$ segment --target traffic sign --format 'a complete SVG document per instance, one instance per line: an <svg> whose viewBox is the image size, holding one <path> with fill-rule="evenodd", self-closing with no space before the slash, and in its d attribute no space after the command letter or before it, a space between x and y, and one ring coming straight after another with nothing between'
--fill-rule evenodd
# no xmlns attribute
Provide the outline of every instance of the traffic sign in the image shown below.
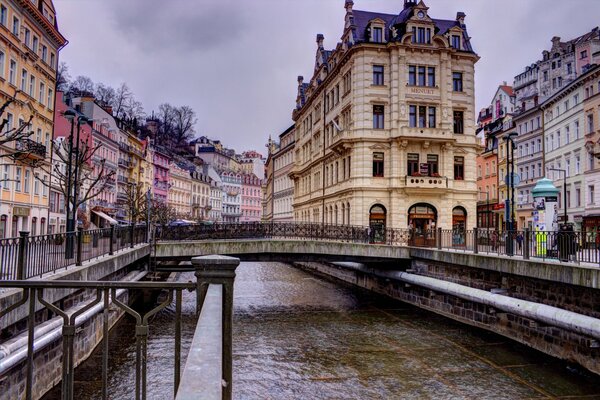
<svg viewBox="0 0 600 400"><path fill-rule="evenodd" d="M516 173L512 173L513 179L512 179L515 186L519 184L520 182L520 176ZM511 184L511 180L510 178L511 174L507 174L505 177L505 184L508 186L512 185Z"/></svg>

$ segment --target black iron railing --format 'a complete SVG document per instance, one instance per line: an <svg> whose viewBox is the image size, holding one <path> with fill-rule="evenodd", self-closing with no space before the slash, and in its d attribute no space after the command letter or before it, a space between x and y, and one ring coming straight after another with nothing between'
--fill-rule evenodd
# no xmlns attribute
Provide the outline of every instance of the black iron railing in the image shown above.
<svg viewBox="0 0 600 400"><path fill-rule="evenodd" d="M130 248L147 241L147 227L143 226L133 226L115 227L83 231L59 233L47 235L29 236L27 232L22 232L19 238L0 239L0 280L22 280L52 272L73 265L80 265L84 262L108 255L126 248Z"/></svg>

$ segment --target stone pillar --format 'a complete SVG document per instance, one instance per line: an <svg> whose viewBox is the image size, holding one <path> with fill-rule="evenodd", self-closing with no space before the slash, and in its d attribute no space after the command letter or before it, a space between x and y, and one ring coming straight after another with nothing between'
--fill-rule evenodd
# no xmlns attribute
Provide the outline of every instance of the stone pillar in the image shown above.
<svg viewBox="0 0 600 400"><path fill-rule="evenodd" d="M240 262L239 258L217 255L206 255L192 258L192 263L195 269L195 275L197 279L197 314L199 315L200 310L210 284L221 284L223 288L222 343L222 363L223 399L231 399L232 395L232 336L233 314L233 292L235 275L235 271Z"/></svg>

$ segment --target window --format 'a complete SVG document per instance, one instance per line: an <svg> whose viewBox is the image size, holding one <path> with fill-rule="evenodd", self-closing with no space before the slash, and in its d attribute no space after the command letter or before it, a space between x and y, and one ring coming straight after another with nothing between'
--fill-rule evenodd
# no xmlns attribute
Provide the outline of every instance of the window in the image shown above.
<svg viewBox="0 0 600 400"><path fill-rule="evenodd" d="M423 128L426 127L426 111L427 107L425 106L419 106L418 109L419 113L418 117L418 121L419 127Z"/></svg>
<svg viewBox="0 0 600 400"><path fill-rule="evenodd" d="M33 36L32 47L33 52L37 54L38 49L39 39L35 36Z"/></svg>
<svg viewBox="0 0 600 400"><path fill-rule="evenodd" d="M582 59L587 58L587 50L584 50L580 52L580 58Z"/></svg>
<svg viewBox="0 0 600 400"><path fill-rule="evenodd" d="M41 104L44 104L45 86L46 85L42 82L40 82L39 91L39 97L38 99Z"/></svg>
<svg viewBox="0 0 600 400"><path fill-rule="evenodd" d="M580 156L578 155L576 156L575 157L575 173L576 175L580 173Z"/></svg>
<svg viewBox="0 0 600 400"><path fill-rule="evenodd" d="M25 171L24 182L24 191L25 193L29 193L29 187L30 175L30 171L28 170Z"/></svg>
<svg viewBox="0 0 600 400"><path fill-rule="evenodd" d="M588 157L588 166L589 170L593 170L594 168L595 162L595 158L594 154L589 154Z"/></svg>
<svg viewBox="0 0 600 400"><path fill-rule="evenodd" d="M410 105L409 108L409 126L412 127L416 127L417 115L417 107L414 105Z"/></svg>
<svg viewBox="0 0 600 400"><path fill-rule="evenodd" d="M439 174L438 161L438 155L427 154L428 175L430 176L437 175Z"/></svg>
<svg viewBox="0 0 600 400"><path fill-rule="evenodd" d="M0 5L0 24L7 26L7 17L8 13L7 9L4 5Z"/></svg>
<svg viewBox="0 0 600 400"><path fill-rule="evenodd" d="M572 72L572 64L570 63L568 63L566 64L567 68L567 74L571 74Z"/></svg>
<svg viewBox="0 0 600 400"><path fill-rule="evenodd" d="M17 84L16 83L16 72L17 66L16 61L12 60L10 61L9 76L9 83L13 85Z"/></svg>
<svg viewBox="0 0 600 400"><path fill-rule="evenodd" d="M373 31L372 41L376 43L382 43L383 41L383 31L381 27L374 27L372 31Z"/></svg>
<svg viewBox="0 0 600 400"><path fill-rule="evenodd" d="M416 85L416 66L412 65L409 65L409 75L408 84L412 86Z"/></svg>
<svg viewBox="0 0 600 400"><path fill-rule="evenodd" d="M2 180L3 180L2 184L4 189L7 190L9 189L9 180L10 166L8 165L4 165Z"/></svg>
<svg viewBox="0 0 600 400"><path fill-rule="evenodd" d="M421 86L425 86L426 84L426 67L422 66L419 66L418 69L418 85Z"/></svg>
<svg viewBox="0 0 600 400"><path fill-rule="evenodd" d="M575 207L580 207L581 205L581 190L580 188L576 188L575 192L576 196L575 203Z"/></svg>
<svg viewBox="0 0 600 400"><path fill-rule="evenodd" d="M460 36L458 35L452 35L452 39L451 37L452 42L451 47L461 50L461 43Z"/></svg>
<svg viewBox="0 0 600 400"><path fill-rule="evenodd" d="M374 105L373 108L373 129L384 129L384 106L382 105Z"/></svg>
<svg viewBox="0 0 600 400"><path fill-rule="evenodd" d="M588 188L588 204L593 205L594 205L595 195L594 197L595 187L594 185L589 185Z"/></svg>
<svg viewBox="0 0 600 400"><path fill-rule="evenodd" d="M42 61L47 62L47 47L44 45L42 45L42 51L41 53Z"/></svg>
<svg viewBox="0 0 600 400"><path fill-rule="evenodd" d="M28 72L24 69L22 69L22 74L21 87L21 91L26 92L26 87Z"/></svg>
<svg viewBox="0 0 600 400"><path fill-rule="evenodd" d="M570 129L568 125L565 129L565 142L566 144L570 143Z"/></svg>
<svg viewBox="0 0 600 400"><path fill-rule="evenodd" d="M55 55L56 54L52 53L50 55L50 66L55 69L56 68L55 61Z"/></svg>
<svg viewBox="0 0 600 400"><path fill-rule="evenodd" d="M376 152L374 153L373 154L373 177L383 177L384 175L384 153L380 152Z"/></svg>
<svg viewBox="0 0 600 400"><path fill-rule="evenodd" d="M454 179L457 180L464 180L464 157L454 157Z"/></svg>
<svg viewBox="0 0 600 400"><path fill-rule="evenodd" d="M544 82L547 82L548 80L548 71L544 71L543 74L543 78Z"/></svg>
<svg viewBox="0 0 600 400"><path fill-rule="evenodd" d="M21 167L16 167L15 184L15 191L21 192Z"/></svg>
<svg viewBox="0 0 600 400"><path fill-rule="evenodd" d="M593 133L594 129L594 121L593 114L589 114L587 117L588 127L588 134Z"/></svg>
<svg viewBox="0 0 600 400"><path fill-rule="evenodd" d="M49 109L53 109L53 91L52 89L48 89L47 107Z"/></svg>
<svg viewBox="0 0 600 400"><path fill-rule="evenodd" d="M427 68L428 86L433 87L435 86L435 67L429 67Z"/></svg>
<svg viewBox="0 0 600 400"><path fill-rule="evenodd" d="M32 97L34 96L35 84L35 78L32 74L30 77L29 88L28 94Z"/></svg>
<svg viewBox="0 0 600 400"><path fill-rule="evenodd" d="M384 83L384 66L378 65L374 65L373 68L373 85L383 85Z"/></svg>
<svg viewBox="0 0 600 400"><path fill-rule="evenodd" d="M20 22L18 18L17 17L13 17L13 26L12 33L16 36L18 37L19 36L20 28Z"/></svg>
<svg viewBox="0 0 600 400"><path fill-rule="evenodd" d="M428 127L431 128L435 128L436 124L436 108L434 107L428 107Z"/></svg>
<svg viewBox="0 0 600 400"><path fill-rule="evenodd" d="M408 153L410 154L407 154L407 172L409 176L414 176L419 173L419 154L412 153Z"/></svg>
<svg viewBox="0 0 600 400"><path fill-rule="evenodd" d="M478 176L477 174L478 178L480 178L482 177L482 170L481 166L482 165L478 166L477 170Z"/></svg>
<svg viewBox="0 0 600 400"><path fill-rule="evenodd" d="M453 114L453 125L454 133L456 133L460 134L464 133L464 126L463 121L464 115L463 111L454 111Z"/></svg>
<svg viewBox="0 0 600 400"><path fill-rule="evenodd" d="M0 75L1 77L5 77L4 71L5 63L5 53L1 51L0 52Z"/></svg>
<svg viewBox="0 0 600 400"><path fill-rule="evenodd" d="M463 74L459 72L453 72L453 91L458 92L462 92L463 90Z"/></svg>
<svg viewBox="0 0 600 400"><path fill-rule="evenodd" d="M430 43L431 37L431 29L422 27L417 28L413 26L413 37L412 41L415 43L425 44L426 43Z"/></svg>

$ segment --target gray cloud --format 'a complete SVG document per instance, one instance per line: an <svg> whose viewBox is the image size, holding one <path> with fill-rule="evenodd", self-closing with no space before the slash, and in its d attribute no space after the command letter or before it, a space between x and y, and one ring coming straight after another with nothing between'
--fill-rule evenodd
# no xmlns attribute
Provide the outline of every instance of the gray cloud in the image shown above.
<svg viewBox="0 0 600 400"><path fill-rule="evenodd" d="M126 81L149 112L163 102L192 106L198 115L197 133L221 139L225 145L241 150L252 149L263 151L268 135L276 136L291 124L291 113L295 100L297 75L311 76L314 62L316 33L324 33L326 48L333 48L342 34L344 12L342 0L60 0L55 0L59 24L70 43L61 54L61 59L70 63L72 75L87 75L98 81L113 85ZM510 82L527 65L536 61L555 35L567 40L583 34L599 24L600 2L596 0L424 0L434 18L454 19L457 11L464 11L470 37L481 59L476 66L476 102L478 108L487 106L501 81ZM355 8L397 14L403 5L401 0L354 0ZM82 13L93 18L81 18Z"/></svg>

